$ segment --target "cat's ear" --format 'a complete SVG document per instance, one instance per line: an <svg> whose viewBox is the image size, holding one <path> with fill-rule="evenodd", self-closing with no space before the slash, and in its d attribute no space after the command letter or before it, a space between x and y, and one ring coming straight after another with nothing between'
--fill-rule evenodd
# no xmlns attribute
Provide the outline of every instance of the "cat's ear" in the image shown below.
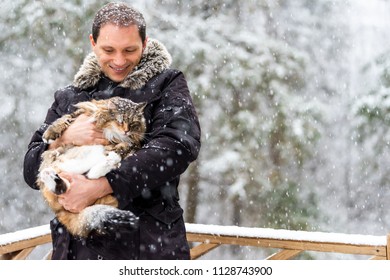
<svg viewBox="0 0 390 280"><path fill-rule="evenodd" d="M142 112L143 112L143 111L145 108L147 104L146 102L140 102L142 103L137 103L136 108L137 111Z"/></svg>
<svg viewBox="0 0 390 280"><path fill-rule="evenodd" d="M88 112L95 112L97 109L97 105L95 103L87 101L83 102L80 102L75 105L76 108L81 109L85 112L85 111Z"/></svg>
<svg viewBox="0 0 390 280"><path fill-rule="evenodd" d="M118 107L117 106L113 100L109 99L107 101L107 108L109 111L114 110Z"/></svg>

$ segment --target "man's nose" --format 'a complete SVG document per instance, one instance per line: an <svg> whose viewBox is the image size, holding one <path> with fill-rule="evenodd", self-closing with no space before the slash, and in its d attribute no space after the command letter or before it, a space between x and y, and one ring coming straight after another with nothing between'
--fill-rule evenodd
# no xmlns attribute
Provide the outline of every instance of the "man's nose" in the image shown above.
<svg viewBox="0 0 390 280"><path fill-rule="evenodd" d="M114 57L113 61L116 66L122 66L126 64L126 59L122 54L118 54Z"/></svg>

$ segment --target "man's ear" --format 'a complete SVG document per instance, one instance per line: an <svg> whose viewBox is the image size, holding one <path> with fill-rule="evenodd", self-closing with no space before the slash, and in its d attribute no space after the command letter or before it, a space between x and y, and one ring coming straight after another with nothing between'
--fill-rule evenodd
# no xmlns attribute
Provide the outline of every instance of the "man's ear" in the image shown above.
<svg viewBox="0 0 390 280"><path fill-rule="evenodd" d="M94 41L92 33L91 35L90 33L89 38L90 42L93 49L96 45L96 42Z"/></svg>
<svg viewBox="0 0 390 280"><path fill-rule="evenodd" d="M146 47L148 39L148 37L146 37L143 43L142 49L143 51Z"/></svg>

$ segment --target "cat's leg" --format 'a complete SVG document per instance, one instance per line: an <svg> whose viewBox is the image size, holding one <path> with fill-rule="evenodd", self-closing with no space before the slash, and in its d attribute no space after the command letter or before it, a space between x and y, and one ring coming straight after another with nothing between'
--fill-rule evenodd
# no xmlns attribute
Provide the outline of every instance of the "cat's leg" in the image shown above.
<svg viewBox="0 0 390 280"><path fill-rule="evenodd" d="M118 208L118 206L119 204L117 199L112 195L107 195L102 197L97 200L96 200L95 204L100 204L112 206L116 208Z"/></svg>
<svg viewBox="0 0 390 280"><path fill-rule="evenodd" d="M92 231L100 235L115 233L118 227L126 227L135 230L138 226L138 217L134 215L131 211L120 210L114 207L105 205L93 205L86 208L79 213L75 214L63 211L57 215L58 219L63 223L70 233L76 236L87 237Z"/></svg>
<svg viewBox="0 0 390 280"><path fill-rule="evenodd" d="M106 149L108 151L113 151L120 155L123 159L124 158L134 150L134 146L131 144L126 142L122 142L120 143L115 145L107 146Z"/></svg>
<svg viewBox="0 0 390 280"><path fill-rule="evenodd" d="M43 183L46 188L52 192L57 195L64 193L67 191L69 185L68 181L59 177L56 171L52 168L48 167L41 170L38 176L39 176L39 180Z"/></svg>
<svg viewBox="0 0 390 280"><path fill-rule="evenodd" d="M80 220L80 213L74 213L67 211L63 208L59 211L55 213L57 218L66 228L73 236L83 237L87 237L90 231L90 230L86 224Z"/></svg>
<svg viewBox="0 0 390 280"><path fill-rule="evenodd" d="M62 134L70 125L74 120L74 118L72 115L68 114L69 115L65 115L58 119L50 125L46 131L44 132L43 137L44 142L48 143L52 143L55 139L59 138Z"/></svg>
<svg viewBox="0 0 390 280"><path fill-rule="evenodd" d="M56 161L58 157L64 153L65 151L64 147L59 147L53 150L46 150L42 155L42 161L41 168L49 166L55 161Z"/></svg>
<svg viewBox="0 0 390 280"><path fill-rule="evenodd" d="M86 175L87 178L92 179L96 179L101 177L105 175L110 171L118 167L119 164L121 160L121 158L117 153L113 152L109 152L105 157L103 161L99 162L90 169Z"/></svg>
<svg viewBox="0 0 390 280"><path fill-rule="evenodd" d="M38 180L37 181L37 182L40 188L41 193L52 210L56 213L59 211L61 211L63 209L62 205L58 203L58 196L46 187L46 185L44 185L42 181Z"/></svg>

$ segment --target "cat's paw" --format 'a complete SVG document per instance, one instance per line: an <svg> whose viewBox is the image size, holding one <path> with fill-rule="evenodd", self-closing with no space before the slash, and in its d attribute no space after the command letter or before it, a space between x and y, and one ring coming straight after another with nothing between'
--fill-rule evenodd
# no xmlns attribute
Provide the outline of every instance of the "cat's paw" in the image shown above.
<svg viewBox="0 0 390 280"><path fill-rule="evenodd" d="M108 212L105 219L103 223L103 227L98 231L102 234L109 234L114 233L118 230L117 229L121 227L125 227L132 230L136 230L138 227L139 218L136 216L130 211L120 210L115 210L117 211Z"/></svg>
<svg viewBox="0 0 390 280"><path fill-rule="evenodd" d="M54 169L50 168L46 168L39 172L39 178L44 184L46 188L57 195L64 193L67 191L69 183L60 178Z"/></svg>
<svg viewBox="0 0 390 280"><path fill-rule="evenodd" d="M86 176L87 178L92 179L97 179L103 176L104 176L110 171L118 167L121 160L120 156L114 152L109 152L105 157L103 162L98 163L89 170Z"/></svg>
<svg viewBox="0 0 390 280"><path fill-rule="evenodd" d="M117 144L113 149L115 152L123 157L127 156L132 150L133 146L130 143L124 142Z"/></svg>
<svg viewBox="0 0 390 280"><path fill-rule="evenodd" d="M68 128L73 121L73 118L69 115L64 115L64 116L59 119L58 119L48 127L46 131L44 132L42 137L44 142L49 144L61 136L64 131Z"/></svg>
<svg viewBox="0 0 390 280"><path fill-rule="evenodd" d="M118 167L119 162L120 164L121 159L120 155L119 155L115 152L112 151L108 153L106 157L106 164L111 168L109 169L113 169L117 167Z"/></svg>
<svg viewBox="0 0 390 280"><path fill-rule="evenodd" d="M43 142L47 144L52 144L54 141L55 140L43 138Z"/></svg>
<svg viewBox="0 0 390 280"><path fill-rule="evenodd" d="M58 138L58 134L57 136L50 128L48 129L44 132L44 133L42 137L44 143L50 144L55 141L53 140L57 138Z"/></svg>
<svg viewBox="0 0 390 280"><path fill-rule="evenodd" d="M116 232L118 228L126 228L132 231L138 229L139 218L130 211L125 210L121 210L111 206L105 205L101 205L97 204L86 208L82 211L80 220L84 226L84 230L88 235L90 232L94 232L100 235L112 234Z"/></svg>
<svg viewBox="0 0 390 280"><path fill-rule="evenodd" d="M41 170L39 174L39 178L44 184L46 188L53 192L55 189L55 180L58 176L54 169L50 168L46 168L42 170Z"/></svg>

